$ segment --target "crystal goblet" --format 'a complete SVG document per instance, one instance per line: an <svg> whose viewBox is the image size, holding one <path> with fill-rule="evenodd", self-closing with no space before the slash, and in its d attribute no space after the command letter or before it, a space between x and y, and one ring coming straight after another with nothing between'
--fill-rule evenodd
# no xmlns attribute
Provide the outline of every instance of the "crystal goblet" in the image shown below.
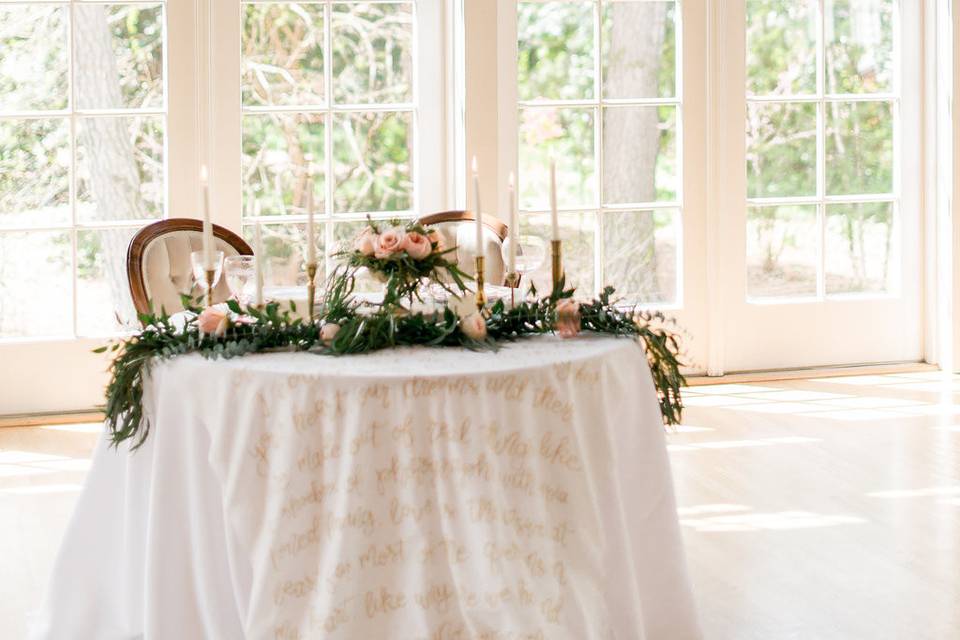
<svg viewBox="0 0 960 640"><path fill-rule="evenodd" d="M248 306L254 295L256 286L256 256L238 255L225 258L223 267L228 288L242 307Z"/></svg>
<svg viewBox="0 0 960 640"><path fill-rule="evenodd" d="M515 266L516 272L521 275L532 273L543 265L546 255L546 244L541 237L533 235L519 235L517 239L517 252ZM510 247L513 237L509 237L504 243L501 250L504 263L507 264L509 260Z"/></svg>

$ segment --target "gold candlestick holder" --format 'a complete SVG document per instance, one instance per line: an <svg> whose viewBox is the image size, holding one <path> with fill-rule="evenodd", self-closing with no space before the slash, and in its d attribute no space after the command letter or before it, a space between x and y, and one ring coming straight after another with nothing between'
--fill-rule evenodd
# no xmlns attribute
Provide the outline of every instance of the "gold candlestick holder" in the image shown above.
<svg viewBox="0 0 960 640"><path fill-rule="evenodd" d="M505 277L507 286L510 288L511 298L511 307L515 306L515 293L520 281L520 275L517 271L512 271L507 273Z"/></svg>
<svg viewBox="0 0 960 640"><path fill-rule="evenodd" d="M563 272L561 246L561 240L553 239L551 243L552 271L552 279L554 291L556 289L563 276Z"/></svg>
<svg viewBox="0 0 960 640"><path fill-rule="evenodd" d="M308 297L307 301L309 318L311 322L314 320L315 288L315 278L318 266L316 262L306 264L308 280L307 285L307 293Z"/></svg>
<svg viewBox="0 0 960 640"><path fill-rule="evenodd" d="M476 302L478 311L483 312L487 301L484 284L485 272L485 258L482 254L475 257L477 291L476 292Z"/></svg>
<svg viewBox="0 0 960 640"><path fill-rule="evenodd" d="M206 301L208 307L213 305L213 294L215 275L215 270L211 269L205 269L206 285Z"/></svg>

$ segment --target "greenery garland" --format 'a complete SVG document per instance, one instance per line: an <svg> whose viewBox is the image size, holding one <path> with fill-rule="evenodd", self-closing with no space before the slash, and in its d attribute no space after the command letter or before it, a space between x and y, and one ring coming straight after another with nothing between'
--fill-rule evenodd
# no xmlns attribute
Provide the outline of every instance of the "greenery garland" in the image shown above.
<svg viewBox="0 0 960 640"><path fill-rule="evenodd" d="M190 313L183 324L175 322L164 312L139 315L144 328L140 333L95 350L115 354L110 366L111 378L106 390L106 422L114 445L131 439L134 450L143 443L151 427L142 407L145 378L153 364L187 353L197 353L208 359L231 358L257 352L300 351L336 356L368 352L399 346L457 346L477 350L498 348L499 343L558 331L567 336L583 331L639 339L646 352L665 424L679 424L683 407L679 389L686 383L680 371L678 339L671 322L662 313L619 308L614 299L614 289L608 286L594 301L573 303L574 290L559 282L549 296L539 297L532 286L529 295L512 307L497 299L480 315L477 311L461 316L450 304L424 314L403 305L420 296L414 284L422 278L436 281L438 271L452 265L438 255L443 252L435 240L429 265L417 265L405 259L395 261L396 268L387 279L382 303L370 306L353 295L359 269L380 267L368 256L347 255L346 266L336 269L328 281L321 312L313 322L297 318L295 305L284 311L277 302L242 309L234 299L227 303L229 312L214 308L200 309L186 296L183 304ZM453 270L451 281L465 294L462 279L468 276Z"/></svg>

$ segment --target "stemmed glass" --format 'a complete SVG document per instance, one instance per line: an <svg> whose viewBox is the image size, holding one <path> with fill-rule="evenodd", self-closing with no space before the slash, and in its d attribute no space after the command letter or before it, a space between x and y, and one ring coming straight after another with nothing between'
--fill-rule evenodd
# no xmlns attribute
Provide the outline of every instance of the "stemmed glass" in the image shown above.
<svg viewBox="0 0 960 640"><path fill-rule="evenodd" d="M207 299L208 285L206 272L206 268L203 251L195 251L191 253L191 262L194 279L203 292L205 301ZM212 287L215 288L219 282L221 277L224 259L224 251L216 251L212 253L214 261L213 278Z"/></svg>
<svg viewBox="0 0 960 640"><path fill-rule="evenodd" d="M517 240L517 252L515 266L516 272L521 276L534 272L543 265L546 255L546 244L541 237L533 235L518 235ZM510 243L514 237L510 237L503 243L501 251L505 266L509 261Z"/></svg>
<svg viewBox="0 0 960 640"><path fill-rule="evenodd" d="M224 270L227 284L231 292L242 307L248 307L252 298L256 284L256 256L238 255L225 258L224 263Z"/></svg>

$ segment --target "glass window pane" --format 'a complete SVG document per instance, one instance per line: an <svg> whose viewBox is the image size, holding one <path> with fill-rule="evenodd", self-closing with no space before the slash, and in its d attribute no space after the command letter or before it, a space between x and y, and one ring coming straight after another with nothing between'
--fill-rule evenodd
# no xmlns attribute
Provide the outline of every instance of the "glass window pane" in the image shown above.
<svg viewBox="0 0 960 640"><path fill-rule="evenodd" d="M549 169L551 158L557 161L557 179L558 205L562 207L595 206L596 194L596 184L594 150L594 109L539 107L523 109L520 115L519 168L519 195L521 209L546 209L549 205Z"/></svg>
<svg viewBox="0 0 960 640"><path fill-rule="evenodd" d="M164 118L151 116L121 117L81 117L77 121L77 163L76 168L78 217L84 221L129 220L157 218L162 216L164 208L165 181L164 172Z"/></svg>
<svg viewBox="0 0 960 640"><path fill-rule="evenodd" d="M603 97L614 99L673 97L676 92L676 53L675 2L608 2L603 4L602 34Z"/></svg>
<svg viewBox="0 0 960 640"><path fill-rule="evenodd" d="M833 195L891 193L893 189L893 121L892 104L888 102L833 102L827 102L826 133L826 165L827 193Z"/></svg>
<svg viewBox="0 0 960 640"><path fill-rule="evenodd" d="M67 107L69 90L67 50L67 8L62 6L26 5L0 5L0 111L18 111L63 109Z"/></svg>
<svg viewBox="0 0 960 640"><path fill-rule="evenodd" d="M412 113L362 113L336 114L334 118L333 145L335 186L334 205L336 212L393 211L409 210L412 206L413 179L411 165Z"/></svg>
<svg viewBox="0 0 960 640"><path fill-rule="evenodd" d="M594 97L595 65L594 21L594 4L590 2L520 2L517 9L518 57L518 91L521 100L546 99L584 99Z"/></svg>
<svg viewBox="0 0 960 640"><path fill-rule="evenodd" d="M163 106L163 8L159 5L111 5L76 3L74 7L75 81L78 106L85 109L131 108L159 108Z"/></svg>
<svg viewBox="0 0 960 640"><path fill-rule="evenodd" d="M777 297L816 296L817 292L818 237L817 206L785 205L783 206L752 207L747 210L747 295L752 298Z"/></svg>
<svg viewBox="0 0 960 640"><path fill-rule="evenodd" d="M137 316L130 295L126 270L125 256L130 241L139 229L133 228L91 230L77 231L77 335L94 336L111 334L119 331L135 329L138 325Z"/></svg>
<svg viewBox="0 0 960 640"><path fill-rule="evenodd" d="M324 8L322 4L288 3L249 3L243 5L244 19L242 41L242 100L244 105L315 105L324 103Z"/></svg>
<svg viewBox="0 0 960 640"><path fill-rule="evenodd" d="M814 94L817 90L817 34L818 8L816 0L746 0L747 91L748 95L785 95Z"/></svg>
<svg viewBox="0 0 960 640"><path fill-rule="evenodd" d="M825 16L825 39L826 85L828 93L861 93L888 92L893 90L894 12L894 0L832 0L826 3L827 12Z"/></svg>
<svg viewBox="0 0 960 640"><path fill-rule="evenodd" d="M244 116L242 141L243 163L243 210L245 216L305 214L308 177L306 156L313 154L314 192L314 212L325 211L324 146L324 116L320 114L292 114L270 113Z"/></svg>
<svg viewBox="0 0 960 640"><path fill-rule="evenodd" d="M577 288L579 296L589 296L595 291L594 280L595 267L594 266L596 213L565 213L559 215L563 245L563 264L566 276L566 284ZM550 238L551 228L550 214L526 214L521 216L520 228L523 234L537 235L546 241ZM533 282L541 294L547 294L552 288L551 262L548 254L542 265L532 275ZM522 287L525 291L530 283L528 278L527 283L522 283Z"/></svg>
<svg viewBox="0 0 960 640"><path fill-rule="evenodd" d="M817 162L817 105L810 103L765 103L747 102L747 159L748 197L814 196L817 192L816 166Z"/></svg>
<svg viewBox="0 0 960 640"><path fill-rule="evenodd" d="M608 211L603 213L604 219L603 230L604 284L616 286L618 295L631 304L654 303L672 303L677 301L678 263L678 243L680 236L680 216L678 210L656 210L652 211Z"/></svg>
<svg viewBox="0 0 960 640"><path fill-rule="evenodd" d="M69 122L65 119L32 119L28 120L0 120L0 226L33 226L63 224L70 222L69 189L69 176L71 157L69 138Z"/></svg>
<svg viewBox="0 0 960 640"><path fill-rule="evenodd" d="M332 50L334 98L340 104L404 103L412 101L412 65L413 9L410 3L352 3L334 5L332 17Z"/></svg>
<svg viewBox="0 0 960 640"><path fill-rule="evenodd" d="M261 233L263 256L264 293L266 297L276 296L281 299L284 295L270 289L290 287L305 287L307 282L305 262L306 256L306 225L293 223L261 224ZM322 283L325 278L325 263L318 257L324 255L324 225L318 221L316 228L316 236L318 263L316 282ZM243 226L243 236L251 247L255 247L254 234L255 225L247 224ZM304 299L306 295L305 288L301 293Z"/></svg>
<svg viewBox="0 0 960 640"><path fill-rule="evenodd" d="M676 108L671 106L647 107L612 107L604 109L603 138L603 199L605 203L640 203L677 200Z"/></svg>
<svg viewBox="0 0 960 640"><path fill-rule="evenodd" d="M368 221L360 221L338 222L333 225L333 245L330 247L331 255L341 252L348 252L353 250L354 242L363 230L368 227Z"/></svg>
<svg viewBox="0 0 960 640"><path fill-rule="evenodd" d="M69 232L0 232L0 338L66 335L72 333L72 287L71 240Z"/></svg>
<svg viewBox="0 0 960 640"><path fill-rule="evenodd" d="M876 293L888 291L896 268L891 259L895 239L893 202L827 205L826 225L825 272L827 293Z"/></svg>

